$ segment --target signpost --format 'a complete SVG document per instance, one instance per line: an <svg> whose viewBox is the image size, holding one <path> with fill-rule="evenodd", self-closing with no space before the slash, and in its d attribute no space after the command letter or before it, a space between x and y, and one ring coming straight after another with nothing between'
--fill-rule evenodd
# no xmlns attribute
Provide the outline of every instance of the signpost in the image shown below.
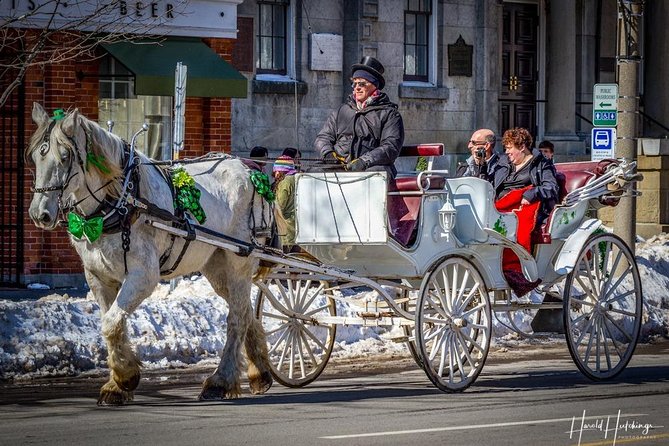
<svg viewBox="0 0 669 446"><path fill-rule="evenodd" d="M615 158L616 134L616 128L618 121L618 84L595 84L593 90L593 127L591 137L591 160L596 161L608 158Z"/></svg>
<svg viewBox="0 0 669 446"><path fill-rule="evenodd" d="M596 127L592 129L591 138L592 143L591 158L592 161L598 161L598 160L615 158L615 152L616 130L615 128L602 128Z"/></svg>

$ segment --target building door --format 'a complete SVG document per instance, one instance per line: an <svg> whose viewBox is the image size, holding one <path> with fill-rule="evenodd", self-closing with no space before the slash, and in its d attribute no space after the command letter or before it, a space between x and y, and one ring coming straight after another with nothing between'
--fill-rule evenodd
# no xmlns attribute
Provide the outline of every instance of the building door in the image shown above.
<svg viewBox="0 0 669 446"><path fill-rule="evenodd" d="M536 97L538 70L537 40L538 32L538 18L536 5L515 3L504 3L503 10L502 49L502 75L499 102L500 106L500 132L515 127L523 127L528 129L532 134L536 136Z"/></svg>
<svg viewBox="0 0 669 446"><path fill-rule="evenodd" d="M23 249L24 245L24 158L25 140L24 135L25 95L22 83L0 108L0 286L18 286L23 273L24 257ZM6 79L0 79L0 92L9 84Z"/></svg>

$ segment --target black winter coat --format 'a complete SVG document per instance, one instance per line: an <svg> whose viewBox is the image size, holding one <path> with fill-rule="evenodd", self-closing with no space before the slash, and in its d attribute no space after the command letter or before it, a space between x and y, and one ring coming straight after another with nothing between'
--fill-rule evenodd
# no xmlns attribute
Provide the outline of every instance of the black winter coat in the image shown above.
<svg viewBox="0 0 669 446"><path fill-rule="evenodd" d="M552 162L545 158L540 151L534 149L532 153L534 157L531 161L530 170L530 177L531 183L534 187L524 192L522 196L532 203L538 201L542 202L538 219L539 223L543 221L557 204L559 192L559 186L556 177L555 168ZM500 159L493 172L489 172L490 176L488 180L492 183L496 193L496 199L500 199L500 194L504 189L504 183L511 171L511 162L505 154Z"/></svg>
<svg viewBox="0 0 669 446"><path fill-rule="evenodd" d="M330 153L334 151L348 162L360 158L364 161L368 168L374 166L384 166L391 171L392 175L396 174L394 163L400 152L404 139L404 130L402 118L395 104L391 102L385 92L381 94L362 110L358 110L355 99L351 96L334 112L330 116L316 138L315 147L320 153L323 160L331 157Z"/></svg>

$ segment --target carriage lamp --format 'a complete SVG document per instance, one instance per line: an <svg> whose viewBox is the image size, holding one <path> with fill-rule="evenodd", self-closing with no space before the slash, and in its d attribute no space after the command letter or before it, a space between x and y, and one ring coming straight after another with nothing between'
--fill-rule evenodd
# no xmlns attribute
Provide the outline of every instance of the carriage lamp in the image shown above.
<svg viewBox="0 0 669 446"><path fill-rule="evenodd" d="M443 231L447 235L454 229L456 220L455 219L456 214L456 210L450 200L449 198L439 210L439 223Z"/></svg>

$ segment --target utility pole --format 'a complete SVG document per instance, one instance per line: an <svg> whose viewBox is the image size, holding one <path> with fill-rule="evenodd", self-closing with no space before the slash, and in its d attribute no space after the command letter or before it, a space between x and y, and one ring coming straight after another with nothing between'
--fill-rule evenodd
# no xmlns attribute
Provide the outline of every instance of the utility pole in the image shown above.
<svg viewBox="0 0 669 446"><path fill-rule="evenodd" d="M641 57L640 51L639 32L643 12L644 0L618 0L618 53L617 58L619 93L618 105L619 123L617 129L618 137L615 154L616 158L624 158L630 161L636 159L638 130L639 102L638 76ZM636 198L630 194L621 199L614 212L614 232L620 236L634 252L636 237Z"/></svg>

